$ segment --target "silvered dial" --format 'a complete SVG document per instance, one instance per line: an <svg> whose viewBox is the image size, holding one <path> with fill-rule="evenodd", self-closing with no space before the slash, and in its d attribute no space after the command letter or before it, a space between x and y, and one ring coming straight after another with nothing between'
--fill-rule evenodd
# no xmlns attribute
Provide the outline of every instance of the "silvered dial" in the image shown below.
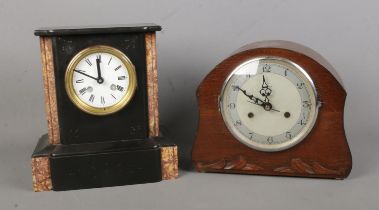
<svg viewBox="0 0 379 210"><path fill-rule="evenodd" d="M280 151L291 147L295 145L305 138L311 130L317 117L318 106L316 92L312 81L306 71L296 64L286 59L277 57L265 57L250 60L238 66L231 74L226 81L222 90L220 97L220 107L223 118L226 125L235 138L246 145L252 148L263 151Z"/></svg>

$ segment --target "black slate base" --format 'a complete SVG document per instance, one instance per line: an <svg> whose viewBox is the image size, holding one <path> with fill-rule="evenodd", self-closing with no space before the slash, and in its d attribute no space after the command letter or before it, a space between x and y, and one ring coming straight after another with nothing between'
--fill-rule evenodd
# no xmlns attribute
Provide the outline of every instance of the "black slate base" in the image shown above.
<svg viewBox="0 0 379 210"><path fill-rule="evenodd" d="M32 156L33 157L49 157L51 178L53 190L57 191L115 186L155 182L162 181L161 164L161 156L160 145L153 139L145 139L111 142L70 145L49 145L47 135L43 135L40 139Z"/></svg>

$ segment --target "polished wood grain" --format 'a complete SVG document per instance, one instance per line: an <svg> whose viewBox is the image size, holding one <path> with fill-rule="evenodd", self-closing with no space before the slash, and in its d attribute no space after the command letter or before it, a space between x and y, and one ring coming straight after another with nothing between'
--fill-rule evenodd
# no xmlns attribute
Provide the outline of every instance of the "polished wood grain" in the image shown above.
<svg viewBox="0 0 379 210"><path fill-rule="evenodd" d="M333 73L326 68L321 56L311 56L310 49L294 43L277 41L275 46L270 47L270 42L247 46L223 61L218 65L207 75L199 86L197 92L199 111L199 119L198 130L192 153L193 164L198 171L209 172L241 173L250 174L329 178L341 179L348 176L352 167L352 158L345 134L343 118L346 94L341 81L337 80ZM244 145L234 138L225 125L218 107L218 99L224 82L228 75L241 63L258 56L277 56L289 59L303 67L314 81L322 106L319 111L317 120L313 129L307 137L299 144L289 149L278 152L263 152L252 149ZM227 164L231 164L236 157L242 162L240 167L226 167ZM247 164L252 165L245 168Z"/></svg>
<svg viewBox="0 0 379 210"><path fill-rule="evenodd" d="M47 119L48 128L49 144L60 144L60 135L58 115L57 101L56 92L55 79L53 53L52 45L52 41L51 37L40 37L40 44L42 63L42 71L44 87L45 103L45 108Z"/></svg>
<svg viewBox="0 0 379 210"><path fill-rule="evenodd" d="M156 37L155 33L148 33L145 35L146 47L146 53L147 73L148 99L149 121L149 136L154 137L159 136L159 121L158 98L158 81L157 64L156 41Z"/></svg>

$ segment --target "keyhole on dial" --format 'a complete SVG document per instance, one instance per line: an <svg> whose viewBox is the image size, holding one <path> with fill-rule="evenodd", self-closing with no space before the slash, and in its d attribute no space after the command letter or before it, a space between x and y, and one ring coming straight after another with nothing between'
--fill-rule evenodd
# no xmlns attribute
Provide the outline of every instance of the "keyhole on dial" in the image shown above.
<svg viewBox="0 0 379 210"><path fill-rule="evenodd" d="M285 118L288 118L292 115L288 112L285 112L284 115Z"/></svg>
<svg viewBox="0 0 379 210"><path fill-rule="evenodd" d="M249 118L253 118L254 116L255 115L251 112L249 112L248 115Z"/></svg>

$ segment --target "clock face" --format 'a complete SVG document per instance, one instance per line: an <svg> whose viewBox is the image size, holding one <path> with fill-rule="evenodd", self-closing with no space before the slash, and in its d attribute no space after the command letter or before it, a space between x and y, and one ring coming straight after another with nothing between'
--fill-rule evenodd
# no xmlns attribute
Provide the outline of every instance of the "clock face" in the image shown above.
<svg viewBox="0 0 379 210"><path fill-rule="evenodd" d="M126 55L114 48L106 46L95 46L93 47L87 48L77 54L71 61L67 69L65 81L67 93L72 102L80 109L88 113L96 115L107 115L118 111L124 107L131 99L136 88L136 73L133 65Z"/></svg>
<svg viewBox="0 0 379 210"><path fill-rule="evenodd" d="M220 97L220 108L225 124L236 139L248 146L261 151L279 151L290 148L298 143L305 138L312 129L317 117L318 107L317 96L313 82L305 70L293 62L283 58L275 57L263 57L250 60L238 66L231 74L226 81L222 90Z"/></svg>

